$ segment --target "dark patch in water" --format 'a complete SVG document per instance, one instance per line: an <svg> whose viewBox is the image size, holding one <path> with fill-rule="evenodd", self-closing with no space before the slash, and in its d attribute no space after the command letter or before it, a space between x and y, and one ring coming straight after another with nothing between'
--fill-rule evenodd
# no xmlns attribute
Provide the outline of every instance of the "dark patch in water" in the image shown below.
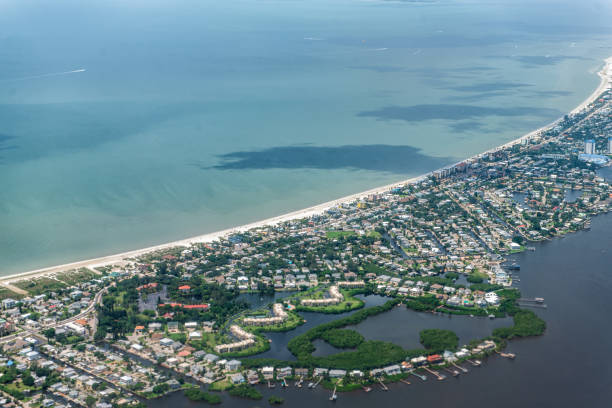
<svg viewBox="0 0 612 408"><path fill-rule="evenodd" d="M469 95L453 96L449 96L448 99L453 101L466 103L467 102L478 102L488 98L499 97L508 95L512 92L500 91L497 92L490 92L478 93Z"/></svg>
<svg viewBox="0 0 612 408"><path fill-rule="evenodd" d="M570 91L564 91L558 90L560 91L534 91L530 92L535 96L545 98L561 96L568 96L574 93Z"/></svg>
<svg viewBox="0 0 612 408"><path fill-rule="evenodd" d="M524 55L522 56L492 56L488 58L497 59L508 59L520 62L524 67L529 68L533 68L541 66L551 66L563 62L567 60L583 60L587 58L575 56L532 56Z"/></svg>
<svg viewBox="0 0 612 408"><path fill-rule="evenodd" d="M8 135L4 134L0 134L0 152L4 151L13 150L18 148L16 145L12 144L7 144L11 141L15 139L15 137L13 136ZM0 164L4 164L4 159L3 155L0 154Z"/></svg>
<svg viewBox="0 0 612 408"><path fill-rule="evenodd" d="M449 89L460 92L492 92L514 90L520 88L528 87L533 86L532 84L512 82L484 82L470 85L456 86L448 88Z"/></svg>
<svg viewBox="0 0 612 408"><path fill-rule="evenodd" d="M422 104L424 105L402 106L388 106L377 110L360 112L356 116L365 117L373 117L379 120L402 120L408 122L420 122L439 119L448 120L456 120L471 119L490 116L511 117L529 116L550 117L560 116L561 112L555 109L531 107L505 107L501 108L466 105L450 104Z"/></svg>
<svg viewBox="0 0 612 408"><path fill-rule="evenodd" d="M377 171L400 174L408 174L427 171L453 162L453 158L443 157L433 157L420 153L420 149L410 146L378 145L346 145L333 147L319 146L289 146L277 147L256 151L242 151L229 153L217 156L224 162L213 167L198 166L203 169L231 170L260 169L347 169Z"/></svg>
<svg viewBox="0 0 612 408"><path fill-rule="evenodd" d="M455 123L454 123L448 126L454 131L460 133L462 133L470 131L478 131L483 129L483 125L479 122L471 121L463 121Z"/></svg>

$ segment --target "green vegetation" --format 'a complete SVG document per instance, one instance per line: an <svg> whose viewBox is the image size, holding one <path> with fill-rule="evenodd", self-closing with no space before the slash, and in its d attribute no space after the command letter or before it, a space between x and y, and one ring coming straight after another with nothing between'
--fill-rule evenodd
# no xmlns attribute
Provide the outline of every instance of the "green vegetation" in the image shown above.
<svg viewBox="0 0 612 408"><path fill-rule="evenodd" d="M502 287L504 286L500 285L485 283L476 283L469 286L472 291L478 291L478 290L482 291L487 292L495 291L504 288Z"/></svg>
<svg viewBox="0 0 612 408"><path fill-rule="evenodd" d="M63 289L67 287L66 284L55 279L50 278L46 277L35 278L22 280L15 283L14 282L14 286L27 291L33 295L37 295L52 291L58 291Z"/></svg>
<svg viewBox="0 0 612 408"><path fill-rule="evenodd" d="M363 289L355 289L350 291L344 290L340 290L344 297L344 300L338 304L326 306L304 306L300 304L296 306L296 311L303 311L330 314L338 314L362 308L366 304L360 299L353 296L357 294L363 293ZM315 298L322 293L318 293L313 297Z"/></svg>
<svg viewBox="0 0 612 408"><path fill-rule="evenodd" d="M155 282L167 286L169 296L173 302L188 304L197 303L207 303L211 306L206 309L185 309L167 305L158 307L158 314L173 313L173 320L182 323L189 321L225 321L228 317L240 312L246 308L246 303L234 301L239 294L236 290L229 290L219 285L206 283L197 275L187 282L191 287L190 294L181 294L177 287L186 283L172 273L177 272L166 267L164 273L157 276ZM116 286L109 286L108 293L103 296L102 303L98 308L99 325L94 339L100 340L110 333L115 339L124 337L132 333L136 325L146 325L153 321L165 322L161 317L155 319L154 314L140 313L138 306L139 295L138 287L151 282L151 278L144 278L132 277L116 283Z"/></svg>
<svg viewBox="0 0 612 408"><path fill-rule="evenodd" d="M354 236L357 234L353 231L339 231L329 230L331 231L326 231L326 237L329 239L341 239Z"/></svg>
<svg viewBox="0 0 612 408"><path fill-rule="evenodd" d="M10 290L9 289L4 287L0 287L0 300L3 300L9 298L17 300L20 299L24 297L24 295L19 294Z"/></svg>
<svg viewBox="0 0 612 408"><path fill-rule="evenodd" d="M287 314L287 319L279 324L260 326L251 326L244 327L249 331L254 333L265 332L283 332L292 330L304 323L303 318L298 314L290 310ZM261 310L257 310L249 313L244 316L259 316L263 314Z"/></svg>
<svg viewBox="0 0 612 408"><path fill-rule="evenodd" d="M453 332L449 330L435 329L428 329L420 331L420 341L427 350L435 353L439 353L448 350L456 350L459 340L457 335Z"/></svg>
<svg viewBox="0 0 612 408"><path fill-rule="evenodd" d="M366 341L359 346L356 351L339 353L324 357L310 357L309 359L314 365L335 368L339 368L348 370L359 369L369 369L383 366L401 361L407 356L406 352L403 348L392 343L380 341Z"/></svg>
<svg viewBox="0 0 612 408"><path fill-rule="evenodd" d="M445 275L446 278L453 280L455 280L459 278L459 274L455 272L447 272Z"/></svg>
<svg viewBox="0 0 612 408"><path fill-rule="evenodd" d="M354 325L371 316L386 312L399 303L399 299L393 299L388 301L383 305L369 308L359 311L350 316L320 325L293 339L288 343L288 348L297 358L299 364L306 366L320 366L345 369L365 369L378 367L400 361L406 356L407 352L402 348L394 344L380 341L367 341L360 344L356 351L339 353L325 357L313 357L312 352L316 349L311 342L316 339L322 339L329 331L350 325Z"/></svg>
<svg viewBox="0 0 612 408"><path fill-rule="evenodd" d="M404 302L407 308L412 309L416 311L430 311L435 309L442 304L437 300L435 296L431 295L427 295L416 298L411 298L413 297L407 298Z"/></svg>
<svg viewBox="0 0 612 408"><path fill-rule="evenodd" d="M513 315L514 325L513 327L498 328L493 331L494 336L505 339L511 339L515 337L525 337L542 335L546 328L546 323L533 312L528 310L519 310Z"/></svg>
<svg viewBox="0 0 612 408"><path fill-rule="evenodd" d="M284 398L276 396L272 395L274 396L269 397L268 402L272 405L279 405L284 403Z"/></svg>
<svg viewBox="0 0 612 408"><path fill-rule="evenodd" d="M233 387L232 383L227 379L223 379L225 380L218 381L211 384L210 383L209 390L212 391L225 391Z"/></svg>
<svg viewBox="0 0 612 408"><path fill-rule="evenodd" d="M258 390L251 386L247 384L241 384L230 388L229 393L231 396L255 400L259 400L263 398L262 394Z"/></svg>
<svg viewBox="0 0 612 408"><path fill-rule="evenodd" d="M89 281L94 278L101 276L86 268L79 268L81 269L64 272L58 273L56 276L56 278L65 283L69 285L74 285L80 283Z"/></svg>
<svg viewBox="0 0 612 408"><path fill-rule="evenodd" d="M212 405L216 405L222 403L221 397L215 394L211 394L205 392L199 388L194 387L185 390L184 393L187 398L191 401L204 401Z"/></svg>
<svg viewBox="0 0 612 408"><path fill-rule="evenodd" d="M320 337L331 345L337 348L354 348L360 345L364 340L363 336L359 333L353 330L345 329L332 329L320 335L322 336Z"/></svg>

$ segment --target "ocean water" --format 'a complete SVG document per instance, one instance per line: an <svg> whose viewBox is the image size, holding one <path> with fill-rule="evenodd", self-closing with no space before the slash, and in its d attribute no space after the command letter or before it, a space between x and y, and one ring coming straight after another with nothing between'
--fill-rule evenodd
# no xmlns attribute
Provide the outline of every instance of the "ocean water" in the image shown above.
<svg viewBox="0 0 612 408"><path fill-rule="evenodd" d="M182 1L57 0L52 2L0 0L0 275L135 249L255 221L424 173L510 140L559 117L585 99L599 83L596 73L612 51L612 2L600 0L572 1L449 0L429 1L286 0Z"/></svg>

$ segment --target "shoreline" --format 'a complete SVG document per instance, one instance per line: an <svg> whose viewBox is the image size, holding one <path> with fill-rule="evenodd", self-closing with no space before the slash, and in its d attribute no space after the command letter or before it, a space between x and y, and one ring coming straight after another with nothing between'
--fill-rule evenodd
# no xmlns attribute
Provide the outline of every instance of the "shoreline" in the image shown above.
<svg viewBox="0 0 612 408"><path fill-rule="evenodd" d="M19 280L44 276L49 274L83 268L91 269L102 266L107 266L127 261L131 258L137 257L148 253L175 247L188 247L193 244L210 242L229 235L260 227L277 225L284 222L309 217L320 214L329 209L345 203L352 202L374 194L385 193L394 188L410 184L414 184L426 179L433 174L442 169L437 169L421 175L397 182L346 196L299 210L238 226L189 238L115 254L23 272L0 276L0 283L5 285ZM583 110L590 104L595 101L600 94L610 87L612 78L612 57L605 59L603 68L597 74L601 78L599 86L579 105L567 114L571 115ZM487 154L515 145L533 137L544 131L553 127L564 118L562 117L550 123L509 142L472 156L453 164L442 168L449 168L463 162L479 158Z"/></svg>

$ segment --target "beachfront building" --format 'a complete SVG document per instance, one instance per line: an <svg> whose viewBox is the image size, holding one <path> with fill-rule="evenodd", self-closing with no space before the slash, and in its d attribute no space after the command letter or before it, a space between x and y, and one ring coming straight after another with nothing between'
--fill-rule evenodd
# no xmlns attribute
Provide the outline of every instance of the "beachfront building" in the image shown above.
<svg viewBox="0 0 612 408"><path fill-rule="evenodd" d="M230 333L240 340L232 343L221 344L214 347L217 353L225 353L237 351L242 350L249 347L254 344L255 344L254 335L246 331L240 327L236 325L232 325L230 328Z"/></svg>
<svg viewBox="0 0 612 408"><path fill-rule="evenodd" d="M591 154L589 155L595 154L595 141L592 139L587 139L585 142L584 149L584 153L587 154Z"/></svg>
<svg viewBox="0 0 612 408"><path fill-rule="evenodd" d="M244 325L261 326L272 325L281 323L287 319L288 315L284 309L283 304L279 303L275 303L272 309L273 313L273 317L260 317L244 318L243 321Z"/></svg>
<svg viewBox="0 0 612 408"><path fill-rule="evenodd" d="M329 296L325 298L319 299L302 299L301 304L305 306L325 306L334 305L339 303L343 301L344 297L340 292L338 286L335 285L330 287L328 294Z"/></svg>

